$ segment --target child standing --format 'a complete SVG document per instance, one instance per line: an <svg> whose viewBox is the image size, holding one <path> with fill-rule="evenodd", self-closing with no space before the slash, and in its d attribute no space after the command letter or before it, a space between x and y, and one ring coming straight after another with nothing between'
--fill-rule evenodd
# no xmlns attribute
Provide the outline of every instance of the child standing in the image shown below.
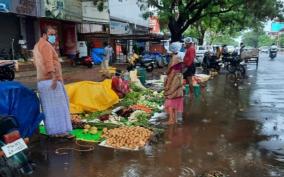
<svg viewBox="0 0 284 177"><path fill-rule="evenodd" d="M166 99L165 104L165 109L169 116L168 124L175 124L177 119L177 113L179 112L183 112L183 83L182 64L182 60L178 55L179 49L180 51L180 47L179 43L176 42L171 44L169 49L171 53L171 60L168 68L167 75L164 86L164 94Z"/></svg>

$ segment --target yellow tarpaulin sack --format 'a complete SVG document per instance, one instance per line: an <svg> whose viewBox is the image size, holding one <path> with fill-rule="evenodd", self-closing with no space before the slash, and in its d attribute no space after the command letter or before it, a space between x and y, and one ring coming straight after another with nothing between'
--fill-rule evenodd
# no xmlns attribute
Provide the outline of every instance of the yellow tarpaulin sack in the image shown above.
<svg viewBox="0 0 284 177"><path fill-rule="evenodd" d="M111 107L119 102L119 98L116 93L112 90L111 85L112 81L110 80L106 80L102 82L83 81L65 85L66 91L70 100L70 112L73 113L92 112L99 111L103 111Z"/></svg>

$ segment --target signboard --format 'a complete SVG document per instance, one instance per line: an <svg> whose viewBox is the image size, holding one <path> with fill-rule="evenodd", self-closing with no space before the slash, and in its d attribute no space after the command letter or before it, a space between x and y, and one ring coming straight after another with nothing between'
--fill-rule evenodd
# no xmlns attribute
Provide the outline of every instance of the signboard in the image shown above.
<svg viewBox="0 0 284 177"><path fill-rule="evenodd" d="M64 19L65 14L64 13L64 0L45 0L45 16L48 17L53 18Z"/></svg>
<svg viewBox="0 0 284 177"><path fill-rule="evenodd" d="M0 12L9 12L10 6L10 0L0 0Z"/></svg>
<svg viewBox="0 0 284 177"><path fill-rule="evenodd" d="M63 10L64 8L65 10L64 15L64 19L71 21L80 22L81 22L83 18L82 15L82 4L81 0L67 0L63 1L65 2Z"/></svg>
<svg viewBox="0 0 284 177"><path fill-rule="evenodd" d="M109 24L109 14L108 9L109 11L108 4L109 3L104 3L104 7L103 11L99 11L97 7L97 6L94 5L93 1L86 1L82 2L82 9L83 19L84 21L97 22Z"/></svg>
<svg viewBox="0 0 284 177"><path fill-rule="evenodd" d="M278 32L284 30L284 22L272 22L271 27L271 32Z"/></svg>
<svg viewBox="0 0 284 177"><path fill-rule="evenodd" d="M152 17L150 17L150 24L149 25L151 29L150 32L153 33L160 33L160 26L158 17L154 16Z"/></svg>
<svg viewBox="0 0 284 177"><path fill-rule="evenodd" d="M130 34L130 28L128 23L124 23L115 21L110 21L110 33L113 34Z"/></svg>
<svg viewBox="0 0 284 177"><path fill-rule="evenodd" d="M14 0L13 3L13 7L12 11L18 14L21 14L33 16L37 16L36 11L37 13L37 0Z"/></svg>
<svg viewBox="0 0 284 177"><path fill-rule="evenodd" d="M82 24L78 24L77 27L79 33L90 33L101 32L105 32L103 26L104 25L94 24L88 24L84 23Z"/></svg>
<svg viewBox="0 0 284 177"><path fill-rule="evenodd" d="M10 1L12 0L0 0L0 12L9 12L9 11L14 13L26 15L33 16L37 16L37 6L39 2L39 0L16 0Z"/></svg>

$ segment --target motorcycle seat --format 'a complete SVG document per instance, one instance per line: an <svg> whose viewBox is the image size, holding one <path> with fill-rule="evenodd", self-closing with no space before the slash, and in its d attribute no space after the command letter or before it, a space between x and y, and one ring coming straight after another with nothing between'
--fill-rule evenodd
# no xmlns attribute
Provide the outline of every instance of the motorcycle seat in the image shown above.
<svg viewBox="0 0 284 177"><path fill-rule="evenodd" d="M12 61L3 61L1 62L0 60L0 67L8 66L13 65L14 65L14 62Z"/></svg>

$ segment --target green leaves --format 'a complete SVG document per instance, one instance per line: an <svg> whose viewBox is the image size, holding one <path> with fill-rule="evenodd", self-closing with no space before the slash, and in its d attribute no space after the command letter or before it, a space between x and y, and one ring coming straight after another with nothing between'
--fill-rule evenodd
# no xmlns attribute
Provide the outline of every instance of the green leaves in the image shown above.
<svg viewBox="0 0 284 177"><path fill-rule="evenodd" d="M279 0L209 0L175 0L177 1L169 0L137 0L144 3L147 1L149 5L157 8L159 17L162 24L168 24L166 25L160 25L165 28L169 28L172 35L179 35L185 31L186 31L189 26L199 26L197 29L197 34L201 35L200 30L205 27L205 31L207 30L220 31L220 29L228 28L230 33L242 30L243 29L254 26L259 26L261 21L265 21L269 19L277 18L281 19L283 15L283 3ZM177 39L172 36L172 40L174 38Z"/></svg>
<svg viewBox="0 0 284 177"><path fill-rule="evenodd" d="M266 34L265 33L264 31L260 30L254 30L249 32L248 32L244 34L242 39L245 45L248 46L254 47L269 46L274 42L276 41Z"/></svg>

